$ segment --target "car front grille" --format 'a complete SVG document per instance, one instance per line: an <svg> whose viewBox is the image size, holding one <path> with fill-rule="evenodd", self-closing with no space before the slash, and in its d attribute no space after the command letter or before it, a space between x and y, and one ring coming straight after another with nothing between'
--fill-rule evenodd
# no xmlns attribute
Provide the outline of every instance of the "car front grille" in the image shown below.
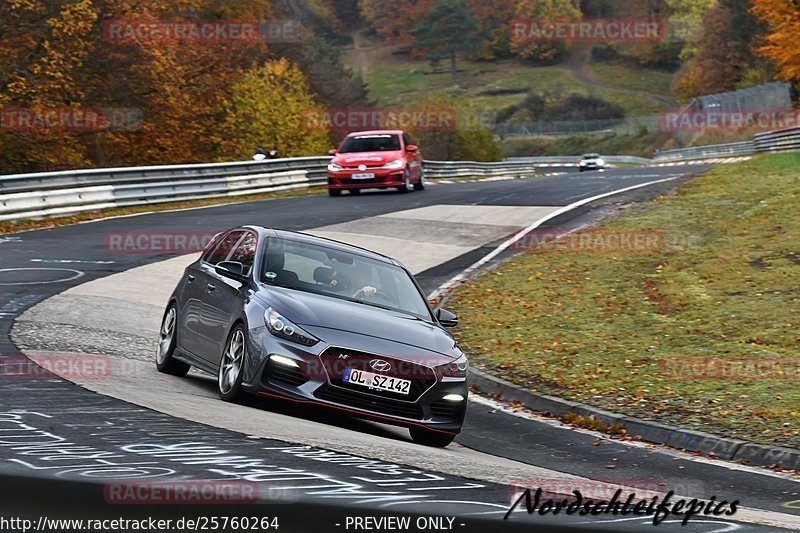
<svg viewBox="0 0 800 533"><path fill-rule="evenodd" d="M432 402L430 406L432 414L434 418L451 419L457 419L461 414L461 412L464 408L464 402L454 402L441 399Z"/></svg>
<svg viewBox="0 0 800 533"><path fill-rule="evenodd" d="M436 383L436 375L431 367L405 360L335 347L330 347L320 357L331 385L371 396L380 397L407 402L416 402L421 395ZM347 367L353 369L382 374L388 376L411 380L409 394L369 389L342 381L342 375ZM376 359L383 360L392 366L384 372L378 372L370 366L370 362Z"/></svg>
<svg viewBox="0 0 800 533"><path fill-rule="evenodd" d="M273 362L270 358L265 366L264 375L266 379L278 381L295 386L299 386L307 382L309 380L300 368L290 367Z"/></svg>
<svg viewBox="0 0 800 533"><path fill-rule="evenodd" d="M326 384L316 390L314 394L318 399L332 402L360 409L367 410L393 416L419 420L423 418L422 410L419 404L415 403L401 402L394 400L386 399L352 391L342 389Z"/></svg>

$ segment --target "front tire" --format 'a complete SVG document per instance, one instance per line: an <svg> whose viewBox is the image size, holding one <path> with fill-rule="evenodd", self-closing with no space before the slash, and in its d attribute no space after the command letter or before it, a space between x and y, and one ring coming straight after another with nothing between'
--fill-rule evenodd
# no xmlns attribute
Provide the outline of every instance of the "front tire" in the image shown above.
<svg viewBox="0 0 800 533"><path fill-rule="evenodd" d="M423 190L424 190L426 185L424 169L423 167L420 167L420 173L419 182L414 184L414 189L418 191Z"/></svg>
<svg viewBox="0 0 800 533"><path fill-rule="evenodd" d="M328 192L331 197L336 197L341 195L341 190L339 189L330 189L329 187Z"/></svg>
<svg viewBox="0 0 800 533"><path fill-rule="evenodd" d="M456 435L451 433L447 433L425 429L418 427L412 427L408 430L413 441L418 444L427 446L444 448L450 444L454 439Z"/></svg>
<svg viewBox="0 0 800 533"><path fill-rule="evenodd" d="M221 358L218 373L218 392L221 399L230 402L236 402L241 400L245 393L242 385L244 365L247 349L247 340L246 331L243 325L239 324L230 333Z"/></svg>
<svg viewBox="0 0 800 533"><path fill-rule="evenodd" d="M404 185L398 188L399 193L407 193L413 190L414 188L411 182L410 171L407 167L404 173Z"/></svg>
<svg viewBox="0 0 800 533"><path fill-rule="evenodd" d="M175 303L171 303L164 315L161 328L159 334L159 340L156 353L156 364L158 371L175 376L182 377L186 375L192 366L174 358L174 354L177 343L177 332L178 322L177 309Z"/></svg>

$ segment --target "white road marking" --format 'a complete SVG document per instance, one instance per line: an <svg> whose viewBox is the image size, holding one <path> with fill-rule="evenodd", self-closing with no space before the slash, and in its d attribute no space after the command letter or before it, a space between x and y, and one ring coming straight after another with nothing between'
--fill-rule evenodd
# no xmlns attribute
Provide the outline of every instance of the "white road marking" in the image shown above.
<svg viewBox="0 0 800 533"><path fill-rule="evenodd" d="M0 269L0 272L27 271L62 271L75 273L74 275L60 279L40 281L20 282L0 282L0 286L9 286L30 285L49 284L70 281L84 276L84 272L72 269L62 268L30 268L27 267L23 268L10 268Z"/></svg>
<svg viewBox="0 0 800 533"><path fill-rule="evenodd" d="M434 300L442 296L461 281L466 279L476 270L489 262L526 235L540 226L547 221L584 205L600 199L644 187L677 179L678 175L628 187L590 197L573 203L556 210L542 217L507 240L488 254L429 294L428 299Z"/></svg>

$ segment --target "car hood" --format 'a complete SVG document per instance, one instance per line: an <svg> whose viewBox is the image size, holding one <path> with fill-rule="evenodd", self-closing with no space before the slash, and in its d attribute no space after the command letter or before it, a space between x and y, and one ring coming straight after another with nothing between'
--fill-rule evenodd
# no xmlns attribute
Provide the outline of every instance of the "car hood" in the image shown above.
<svg viewBox="0 0 800 533"><path fill-rule="evenodd" d="M362 164L371 167L380 166L391 161L399 159L403 159L404 156L401 150L395 151L365 152L341 153L335 155L332 162L342 166L356 166Z"/></svg>
<svg viewBox="0 0 800 533"><path fill-rule="evenodd" d="M277 287L271 287L260 290L257 296L264 304L272 307L292 322L307 329L324 340L326 335L320 328L367 336L416 347L451 357L457 357L460 353L452 336L441 328L428 322L406 314L321 295Z"/></svg>

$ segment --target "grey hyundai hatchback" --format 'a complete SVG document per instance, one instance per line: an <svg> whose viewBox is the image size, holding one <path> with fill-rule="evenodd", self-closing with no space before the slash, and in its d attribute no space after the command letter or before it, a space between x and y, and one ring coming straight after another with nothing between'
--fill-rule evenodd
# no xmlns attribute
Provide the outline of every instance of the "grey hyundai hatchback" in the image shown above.
<svg viewBox="0 0 800 533"><path fill-rule="evenodd" d="M305 234L244 225L218 234L197 261L188 266L169 300L162 322L156 357L157 369L181 377L193 366L217 376L217 389L222 400L237 401L245 392L334 409L355 416L408 427L413 441L432 446L447 446L460 431L466 414L468 360L446 328L457 325L456 316L445 310L432 311L418 284L404 266L392 258L346 244Z"/></svg>

